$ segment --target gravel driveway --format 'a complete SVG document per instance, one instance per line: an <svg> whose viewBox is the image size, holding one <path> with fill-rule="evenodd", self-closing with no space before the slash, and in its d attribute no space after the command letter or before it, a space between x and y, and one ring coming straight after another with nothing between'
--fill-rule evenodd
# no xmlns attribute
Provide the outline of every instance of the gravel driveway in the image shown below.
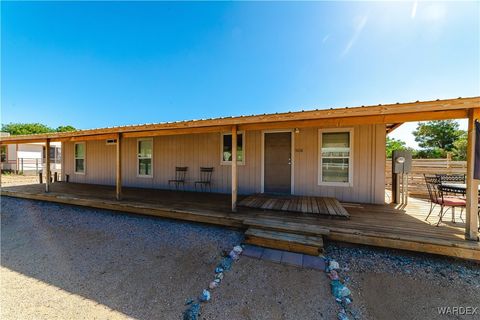
<svg viewBox="0 0 480 320"><path fill-rule="evenodd" d="M167 220L43 202L1 197L1 298L0 319L181 319L186 299L197 297L213 278L213 270L220 260L222 250L230 249L241 241L243 234L239 231L205 225ZM327 243L326 254L340 263L341 276L352 291L354 314L363 319L480 319L480 266L474 263L446 258L371 247L349 246ZM328 278L324 272L297 268L245 257L241 258L226 275L220 286L212 292L212 301L202 305L202 319L336 319L339 307L330 293ZM476 315L439 315L437 307L478 307Z"/></svg>
<svg viewBox="0 0 480 320"><path fill-rule="evenodd" d="M1 209L1 319L127 319L180 319L185 308L184 303L187 298L198 296L213 278L213 271L220 258L222 250L231 248L242 241L242 232L212 226L115 213L107 211L11 198L2 196ZM312 270L306 270L243 257L226 276L220 287L213 292L212 301L202 307L202 319L330 319L336 317L337 307L329 292L329 284L323 272Z"/></svg>

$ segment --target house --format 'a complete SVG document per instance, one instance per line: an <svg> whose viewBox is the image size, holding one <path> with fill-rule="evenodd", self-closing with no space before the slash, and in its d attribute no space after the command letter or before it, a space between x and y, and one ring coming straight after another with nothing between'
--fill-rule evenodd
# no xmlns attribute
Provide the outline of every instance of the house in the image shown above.
<svg viewBox="0 0 480 320"><path fill-rule="evenodd" d="M1 144L44 143L48 149L53 142L61 142L62 179L76 184L111 186L115 188L114 196L118 201L122 201L122 188L144 188L140 190L169 189L169 179L175 178L175 167L187 167L185 189L195 191L195 183L200 177L200 167L213 167L211 192L231 195L231 211L237 211L238 195L266 194L326 197L346 203L385 205L385 136L404 122L449 119L469 118L468 186L465 231L467 239L478 240L477 191L478 181L473 179L474 122L480 116L480 97L403 103L244 116L113 127L70 132L10 137L2 137ZM420 241L415 241L417 250L428 252L429 247ZM376 245L395 244L393 240L374 241ZM354 242L362 237L358 234L348 237L349 241ZM48 192L52 186L48 180L44 188ZM142 208L137 212L145 212L150 209ZM107 208L113 208L115 204L110 202ZM480 257L476 250L471 256ZM47 163L51 161L47 153ZM451 255L460 255L452 251ZM436 244L441 245L440 239Z"/></svg>
<svg viewBox="0 0 480 320"><path fill-rule="evenodd" d="M36 174L43 169L45 162L45 148L44 143L40 143L27 143L3 145L0 148L1 170L25 174L25 175ZM53 171L60 172L61 168L61 142L52 142L50 147L51 169ZM1 132L0 136L2 139L10 136L9 133Z"/></svg>

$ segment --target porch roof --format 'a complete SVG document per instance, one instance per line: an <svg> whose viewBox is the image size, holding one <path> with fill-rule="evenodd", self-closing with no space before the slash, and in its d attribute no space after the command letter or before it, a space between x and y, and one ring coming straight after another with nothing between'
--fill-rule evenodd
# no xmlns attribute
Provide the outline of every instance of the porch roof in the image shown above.
<svg viewBox="0 0 480 320"><path fill-rule="evenodd" d="M461 98L389 104L338 108L320 109L304 111L254 115L249 115L171 122L135 125L119 126L81 130L69 132L1 137L1 144L7 144L37 142L43 142L47 139L54 141L78 141L102 139L115 139L120 132L125 137L136 137L196 133L230 131L232 126L237 126L237 130L253 130L316 126L321 127L337 127L361 124L387 124L387 132L391 132L403 122L464 118L468 118L468 109L480 108L480 97L470 97L468 98Z"/></svg>

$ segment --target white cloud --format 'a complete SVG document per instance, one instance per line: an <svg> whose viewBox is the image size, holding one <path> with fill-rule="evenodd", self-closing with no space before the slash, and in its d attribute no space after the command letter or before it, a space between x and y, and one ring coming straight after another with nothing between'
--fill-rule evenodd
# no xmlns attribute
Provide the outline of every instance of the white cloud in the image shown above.
<svg viewBox="0 0 480 320"><path fill-rule="evenodd" d="M367 16L363 16L358 18L357 19L355 29L353 34L342 53L341 52L341 57L347 55L350 50L357 40L359 36L364 28L367 22L368 18Z"/></svg>
<svg viewBox="0 0 480 320"><path fill-rule="evenodd" d="M411 19L414 19L416 15L418 3L418 1L414 1L413 3L411 15Z"/></svg>
<svg viewBox="0 0 480 320"><path fill-rule="evenodd" d="M441 20L446 16L447 12L446 6L443 4L433 4L428 6L421 12L425 11L424 15L423 15L426 20L431 21L436 21Z"/></svg>

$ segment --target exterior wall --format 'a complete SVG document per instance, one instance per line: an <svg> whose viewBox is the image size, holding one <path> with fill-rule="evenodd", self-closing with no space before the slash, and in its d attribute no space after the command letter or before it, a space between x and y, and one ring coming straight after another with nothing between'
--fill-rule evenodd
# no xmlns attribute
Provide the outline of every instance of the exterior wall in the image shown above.
<svg viewBox="0 0 480 320"><path fill-rule="evenodd" d="M301 195L312 195L333 197L345 202L376 203L384 203L385 191L385 141L386 137L384 125L364 125L353 127L353 185L349 187L318 186L319 162L319 128L309 128L301 129L295 138L295 193Z"/></svg>
<svg viewBox="0 0 480 320"><path fill-rule="evenodd" d="M354 127L353 150L353 187L343 187L318 186L318 128L302 128L299 133L294 134L294 190L296 195L314 195L335 197L342 201L373 203L384 203L385 125L363 125ZM137 177L136 138L123 139L122 150L122 175L123 185L129 187L168 188L168 179L173 179L175 174L175 166L188 166L186 190L194 190L194 182L199 176L199 167L215 167L212 179L212 191L226 193L231 191L231 176L230 165L220 165L220 151L221 135L216 133L153 137L153 178ZM64 174L70 175L70 182L115 185L115 145L106 145L104 140L86 142L86 174L74 174L74 142L64 142ZM239 194L261 193L262 155L262 131L246 131L245 136L245 165L238 165Z"/></svg>
<svg viewBox="0 0 480 320"><path fill-rule="evenodd" d="M94 141L86 141L85 152L85 174L78 174L74 173L74 142L65 142L64 145L63 163L64 167L64 174L70 176L70 182L85 183L109 185L115 185L115 145L106 145L106 140L98 140Z"/></svg>

